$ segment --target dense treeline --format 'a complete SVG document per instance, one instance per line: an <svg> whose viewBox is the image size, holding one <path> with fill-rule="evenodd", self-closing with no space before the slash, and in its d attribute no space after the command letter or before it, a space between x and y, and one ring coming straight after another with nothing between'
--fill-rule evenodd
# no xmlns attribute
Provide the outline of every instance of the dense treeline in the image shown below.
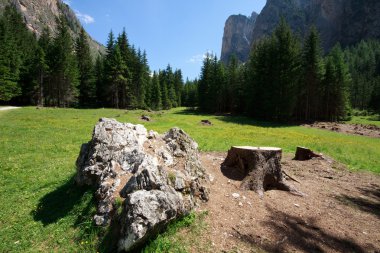
<svg viewBox="0 0 380 253"><path fill-rule="evenodd" d="M380 112L380 41L363 41L355 46L342 50L338 43L327 55L322 51L320 37L315 27L311 27L308 35L302 39L292 32L286 22L282 19L272 35L253 45L249 61L241 65L234 56L226 66L213 55L205 57L199 79L184 82L181 71L172 69L169 64L164 70L152 73L149 67L146 53L130 44L125 30L117 36L111 31L108 38L106 55L95 58L91 55L88 39L83 28L75 41L69 31L67 23L64 17L57 19L57 29L53 35L46 29L38 39L26 27L20 14L12 7L7 7L0 19L0 103L9 103L29 105L88 108L93 107L168 109L179 106L197 107L202 111L212 113L246 113L257 118L279 121L300 120L304 121L321 120L337 120L346 118L350 113L351 107L356 109Z"/></svg>
<svg viewBox="0 0 380 253"><path fill-rule="evenodd" d="M53 36L49 30L44 30L42 34L38 39L28 30L19 13L12 7L6 7L3 15L0 19L0 101L19 104L66 107L78 106L82 108L96 107L133 108L169 109L181 105L182 93L184 85L181 70L173 71L169 64L166 69L151 74L149 67L146 53L130 45L125 30L115 38L111 30L107 44L107 55L95 58L91 55L88 38L83 28L75 41L69 31L67 22L64 17L57 18L57 30Z"/></svg>
<svg viewBox="0 0 380 253"><path fill-rule="evenodd" d="M198 103L200 110L211 113L233 112L238 113L247 113L257 118L279 121L299 120L303 121L322 120L329 120L333 121L346 118L350 113L352 107L367 110L380 110L380 43L375 41L363 42L356 46L343 51L338 43L326 56L323 52L319 34L315 27L311 27L309 33L303 41L291 31L285 20L281 20L273 34L253 45L249 62L239 65L233 56L226 67L214 55L209 55L205 58L198 83Z"/></svg>
<svg viewBox="0 0 380 253"><path fill-rule="evenodd" d="M357 46L349 48L345 52L345 58L348 62L352 80L350 87L350 99L353 107L362 110L375 110L380 112L380 41L369 40L371 41L362 41Z"/></svg>

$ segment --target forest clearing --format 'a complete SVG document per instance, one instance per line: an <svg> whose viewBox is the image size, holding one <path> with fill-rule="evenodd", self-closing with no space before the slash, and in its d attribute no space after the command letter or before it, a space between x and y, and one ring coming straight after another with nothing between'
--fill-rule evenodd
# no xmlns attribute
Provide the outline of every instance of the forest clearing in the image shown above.
<svg viewBox="0 0 380 253"><path fill-rule="evenodd" d="M202 164L215 179L210 188L210 202L201 206L189 223L184 222L186 228L178 228L179 232L166 237L161 235L147 247L156 247L155 251L159 252L160 247L168 247L176 252L219 249L234 253L240 244L239 251L250 252L246 246L253 243L258 252L268 250L274 241L286 249L306 250L310 248L297 248L287 236L280 233L273 233L269 225L266 229L261 226L269 222L265 213L285 218L272 226L286 227L284 231L295 232L300 241L304 232L311 232L316 244L309 244L305 241L298 245L306 244L316 250L321 241L325 242L321 249L335 251L351 249L361 252L368 252L379 248L377 225L379 210L380 139L351 135L306 127L276 124L256 121L242 116L219 116L195 113L184 108L156 112L107 109L82 110L26 107L16 110L0 112L0 152L1 201L3 207L1 212L0 251L95 251L103 248L97 238L106 232L93 226L91 218L95 210L93 195L89 189L74 187L75 160L79 153L80 145L89 139L93 127L100 117L114 118L121 122L144 124L147 129L152 129L161 133L174 126L180 127L198 142L201 152ZM238 180L230 179L222 174L220 164L226 156L226 152L232 145L275 146L284 150L283 168L301 183L289 181L309 196L301 198L279 191L268 191L261 200L252 192L240 192L237 188ZM338 165L324 165L324 161L314 160L298 163L291 160L297 146L305 146L336 160ZM223 222L223 214L229 213L231 219L242 219L242 224L256 218L260 222L253 224L256 234L243 234L249 230L235 222ZM313 222L308 219L314 216L327 218ZM152 119L148 122L140 120L142 115L147 115ZM200 123L206 119L213 123L210 127ZM234 192L241 196L239 200L232 198ZM223 226L216 235L214 229ZM252 209L248 202L259 209ZM236 210L247 210L244 214ZM218 244L223 238L224 244ZM348 245L345 240L351 240Z"/></svg>

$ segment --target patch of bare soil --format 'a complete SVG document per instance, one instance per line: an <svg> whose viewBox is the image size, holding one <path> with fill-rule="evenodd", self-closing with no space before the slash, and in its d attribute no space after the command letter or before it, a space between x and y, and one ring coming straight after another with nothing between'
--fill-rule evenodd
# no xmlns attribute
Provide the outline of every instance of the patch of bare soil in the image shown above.
<svg viewBox="0 0 380 253"><path fill-rule="evenodd" d="M380 127L373 125L352 124L348 124L332 122L316 122L312 124L306 124L302 125L302 126L314 128L323 129L331 131L338 132L355 135L374 137L376 138L380 138Z"/></svg>
<svg viewBox="0 0 380 253"><path fill-rule="evenodd" d="M209 202L204 204L201 208L210 212L205 221L209 224L208 232L205 237L212 242L213 252L345 252L380 252L380 176L369 173L349 171L334 161L317 158L307 161L295 161L288 155L282 158L282 168L289 175L300 183L288 178L288 182L307 195L302 198L283 191L276 190L266 191L262 199L255 193L251 191L240 191L239 187L243 177L230 171L221 171L221 165L227 153L201 153L202 164L213 178Z"/></svg>

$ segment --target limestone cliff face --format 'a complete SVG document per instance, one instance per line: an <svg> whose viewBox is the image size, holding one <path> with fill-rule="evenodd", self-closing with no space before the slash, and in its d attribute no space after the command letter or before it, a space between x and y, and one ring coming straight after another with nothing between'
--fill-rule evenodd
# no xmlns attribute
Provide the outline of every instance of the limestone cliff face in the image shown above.
<svg viewBox="0 0 380 253"><path fill-rule="evenodd" d="M62 15L65 17L75 38L79 33L81 28L81 24L72 9L66 4L61 1L63 0L0 0L0 13L8 4L13 4L16 8L22 15L28 28L38 36L40 36L42 32L45 27L49 28L52 34L54 34L57 26L56 22L56 18ZM90 46L93 53L99 52L104 53L104 47L89 36L90 40Z"/></svg>
<svg viewBox="0 0 380 253"><path fill-rule="evenodd" d="M233 55L237 56L240 61L246 61L249 54L251 42L252 42L252 34L256 19L258 15L257 13L253 12L251 16L247 17L243 15L234 15L230 16L226 22L224 30L223 42L222 47L221 60L226 63L228 62L229 58Z"/></svg>
<svg viewBox="0 0 380 253"><path fill-rule="evenodd" d="M319 30L323 44L323 49L328 50L338 42L343 46L353 45L363 39L374 38L380 39L380 1L374 0L267 0L266 5L258 16L254 25L251 37L250 44L262 38L271 34L282 16L286 19L291 28L302 37L307 33L310 26L315 25ZM233 48L236 45L231 45L231 51L227 47L223 52L235 52ZM243 60L247 58L246 56L239 59ZM222 51L222 60L224 56Z"/></svg>

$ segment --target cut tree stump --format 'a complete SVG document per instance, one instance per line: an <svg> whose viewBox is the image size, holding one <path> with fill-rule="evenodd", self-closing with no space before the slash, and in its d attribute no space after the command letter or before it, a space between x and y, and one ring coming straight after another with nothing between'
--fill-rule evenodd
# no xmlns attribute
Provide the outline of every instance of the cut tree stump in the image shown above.
<svg viewBox="0 0 380 253"><path fill-rule="evenodd" d="M295 156L294 160L300 161L304 161L309 160L313 158L318 158L323 156L315 153L311 150L307 148L303 147L297 147Z"/></svg>
<svg viewBox="0 0 380 253"><path fill-rule="evenodd" d="M141 116L141 120L149 122L150 120L151 122L151 118L149 116L143 115Z"/></svg>
<svg viewBox="0 0 380 253"><path fill-rule="evenodd" d="M212 125L211 121L207 120L201 120L201 124L204 125L212 126Z"/></svg>
<svg viewBox="0 0 380 253"><path fill-rule="evenodd" d="M257 192L262 198L264 191L274 189L288 191L296 195L303 196L303 194L290 185L287 184L283 176L281 168L282 149L271 147L261 147L239 146L233 146L228 152L227 157L222 165L224 170L234 170L241 175L243 175L243 179L240 188L243 190L251 190Z"/></svg>

